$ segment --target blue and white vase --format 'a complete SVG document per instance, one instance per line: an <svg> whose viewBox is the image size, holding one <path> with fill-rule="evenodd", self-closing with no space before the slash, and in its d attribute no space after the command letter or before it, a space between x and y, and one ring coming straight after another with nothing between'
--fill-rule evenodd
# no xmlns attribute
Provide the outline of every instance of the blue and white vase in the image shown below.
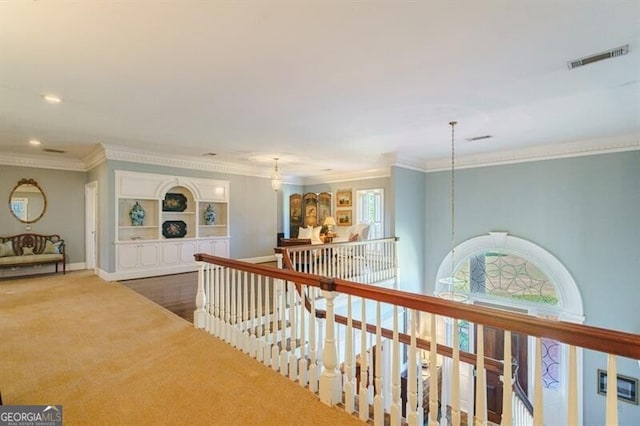
<svg viewBox="0 0 640 426"><path fill-rule="evenodd" d="M145 216L145 212L142 206L137 202L136 202L129 212L129 215L131 219L132 226L143 226L143 221Z"/></svg>
<svg viewBox="0 0 640 426"><path fill-rule="evenodd" d="M215 224L216 218L216 212L215 208L210 205L212 204L209 204L205 210L204 214L205 224L207 225L211 225Z"/></svg>

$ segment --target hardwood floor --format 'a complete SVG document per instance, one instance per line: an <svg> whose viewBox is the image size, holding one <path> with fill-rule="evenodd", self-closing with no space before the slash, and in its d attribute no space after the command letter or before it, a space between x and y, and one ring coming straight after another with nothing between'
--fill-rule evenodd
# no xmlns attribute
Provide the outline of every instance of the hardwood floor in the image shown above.
<svg viewBox="0 0 640 426"><path fill-rule="evenodd" d="M142 295L188 321L193 323L193 315L195 308L195 300L197 289L197 272L186 273L146 278L120 281L120 283ZM275 262L261 264L261 265L276 267Z"/></svg>
<svg viewBox="0 0 640 426"><path fill-rule="evenodd" d="M190 322L193 322L193 313L195 309L195 299L197 288L197 272L187 273L122 281L120 283L144 296Z"/></svg>

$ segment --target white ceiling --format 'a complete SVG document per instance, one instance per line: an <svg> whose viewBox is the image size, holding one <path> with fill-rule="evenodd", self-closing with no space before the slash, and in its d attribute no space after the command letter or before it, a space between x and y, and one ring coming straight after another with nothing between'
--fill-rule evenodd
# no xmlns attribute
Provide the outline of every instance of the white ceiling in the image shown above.
<svg viewBox="0 0 640 426"><path fill-rule="evenodd" d="M64 149L67 154L50 154L57 158L85 158L101 144L155 154L192 155L200 160L271 169L274 157L281 157L282 172L295 176L311 176L381 167L392 157L420 164L448 157L450 149L450 120L456 120L456 150L459 157L485 155L612 140L640 145L640 1L601 0L386 1L134 1L125 2L84 0L79 2L51 1L0 1L0 155L42 155L41 148ZM628 44L630 54L569 71L567 61ZM42 102L42 93L54 93L65 99L59 106ZM488 134L494 138L481 142L467 142L466 138ZM27 145L31 137L43 141L40 148ZM213 159L201 156L209 151L219 154Z"/></svg>

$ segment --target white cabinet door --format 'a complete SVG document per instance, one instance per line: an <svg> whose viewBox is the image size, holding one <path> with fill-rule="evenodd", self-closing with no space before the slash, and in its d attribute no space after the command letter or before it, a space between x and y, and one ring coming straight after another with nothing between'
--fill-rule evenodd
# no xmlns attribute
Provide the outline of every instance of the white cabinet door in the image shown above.
<svg viewBox="0 0 640 426"><path fill-rule="evenodd" d="M139 244L125 244L117 245L116 248L117 266L118 270L142 268L140 267L148 268L158 265L158 246L156 243L144 244Z"/></svg>
<svg viewBox="0 0 640 426"><path fill-rule="evenodd" d="M162 242L162 265L189 265L195 263L194 255L196 252L196 241L178 241L174 242Z"/></svg>
<svg viewBox="0 0 640 426"><path fill-rule="evenodd" d="M214 254L214 241L216 240L202 240L198 241L197 253L202 253L212 255Z"/></svg>
<svg viewBox="0 0 640 426"><path fill-rule="evenodd" d="M140 266L146 267L153 266L158 264L159 260L158 252L159 252L157 244L141 244L139 247L139 262Z"/></svg>
<svg viewBox="0 0 640 426"><path fill-rule="evenodd" d="M223 257L229 257L229 240L225 239L222 239L218 240L214 240L213 254L216 256Z"/></svg>
<svg viewBox="0 0 640 426"><path fill-rule="evenodd" d="M221 257L229 257L229 239L209 239L205 240L198 240L198 253L203 253Z"/></svg>
<svg viewBox="0 0 640 426"><path fill-rule="evenodd" d="M180 248L180 259L183 264L191 264L195 262L194 255L196 252L196 241L185 241Z"/></svg>
<svg viewBox="0 0 640 426"><path fill-rule="evenodd" d="M137 267L138 263L138 251L139 249L137 244L130 245L129 243L125 245L120 245L116 246L117 259L117 263L118 269L129 269Z"/></svg>
<svg viewBox="0 0 640 426"><path fill-rule="evenodd" d="M181 243L177 242L162 242L162 264L167 265L176 265L180 263L180 255L179 257Z"/></svg>

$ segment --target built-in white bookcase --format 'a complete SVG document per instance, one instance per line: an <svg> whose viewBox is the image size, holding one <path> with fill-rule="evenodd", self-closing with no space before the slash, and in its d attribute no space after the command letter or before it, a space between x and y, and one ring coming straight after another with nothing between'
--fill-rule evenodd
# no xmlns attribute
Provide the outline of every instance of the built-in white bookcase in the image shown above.
<svg viewBox="0 0 640 426"><path fill-rule="evenodd" d="M229 257L230 232L228 219L229 209L229 181L133 172L116 170L115 175L116 185L116 215L117 225L115 238L116 252L116 279L182 272L195 269L196 265L193 257L194 253L206 253L218 256ZM144 211L144 217L141 224L135 226L130 216L131 209L137 202ZM205 212L209 205L215 210L216 216L214 223L206 224Z"/></svg>

